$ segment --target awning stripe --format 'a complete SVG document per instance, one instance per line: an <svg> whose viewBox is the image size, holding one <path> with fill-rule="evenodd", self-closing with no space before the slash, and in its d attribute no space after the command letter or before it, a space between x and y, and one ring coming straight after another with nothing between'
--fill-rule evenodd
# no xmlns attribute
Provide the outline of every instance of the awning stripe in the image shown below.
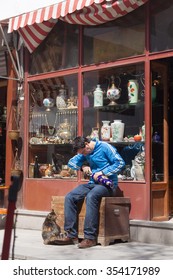
<svg viewBox="0 0 173 280"><path fill-rule="evenodd" d="M33 23L35 24L28 26L30 25L25 26L25 28L21 28L19 29L19 33L23 39L29 51L32 52L46 37L55 25L55 20L51 20L51 21L44 22L39 24Z"/></svg>
<svg viewBox="0 0 173 280"><path fill-rule="evenodd" d="M117 1L113 0L112 5L110 6L106 4L105 0L67 0L62 2L27 13L16 17L9 20L9 26L8 31L9 33L14 30L18 30L20 34L23 38L26 45L31 53L45 38L51 30L57 21L59 19L71 24L92 25L96 25L105 23L109 21L114 20L119 17L123 16L139 7L147 2L149 0L125 0ZM37 24L40 27L37 30Z"/></svg>

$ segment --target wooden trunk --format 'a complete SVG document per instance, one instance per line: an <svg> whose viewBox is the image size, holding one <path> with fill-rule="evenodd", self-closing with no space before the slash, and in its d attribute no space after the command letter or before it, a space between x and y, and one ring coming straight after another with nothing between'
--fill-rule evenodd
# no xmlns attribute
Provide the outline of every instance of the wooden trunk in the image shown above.
<svg viewBox="0 0 173 280"><path fill-rule="evenodd" d="M99 214L99 222L98 237L97 242L104 246L108 245L116 240L128 241L130 236L129 223L130 199L125 197L103 197L101 201ZM51 207L57 215L57 219L58 225L61 227L62 233L64 228L64 196L53 196L52 198ZM83 231L84 223L86 207L85 208L85 202L79 205L78 228L78 234L79 238L84 238Z"/></svg>

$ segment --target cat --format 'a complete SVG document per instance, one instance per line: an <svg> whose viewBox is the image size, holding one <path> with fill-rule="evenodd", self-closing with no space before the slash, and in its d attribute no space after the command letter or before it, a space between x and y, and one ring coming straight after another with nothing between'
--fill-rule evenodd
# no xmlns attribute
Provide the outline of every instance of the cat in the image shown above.
<svg viewBox="0 0 173 280"><path fill-rule="evenodd" d="M42 237L45 245L52 245L56 244L56 242L60 237L61 233L61 229L59 225L57 223L57 217L55 212L52 208L52 210L46 217L44 223L43 221L42 230Z"/></svg>

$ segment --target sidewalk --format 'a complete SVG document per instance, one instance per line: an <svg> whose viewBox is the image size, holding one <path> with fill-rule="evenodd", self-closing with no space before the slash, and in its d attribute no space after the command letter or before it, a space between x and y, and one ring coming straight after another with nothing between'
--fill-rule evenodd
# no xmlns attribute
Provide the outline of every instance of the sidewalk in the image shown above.
<svg viewBox="0 0 173 280"><path fill-rule="evenodd" d="M34 260L125 260L173 260L173 246L153 244L140 243L136 242L118 243L112 245L106 246L102 246L98 245L94 247L86 249L78 249L76 245L59 246L55 245L44 245L42 240L41 231L37 230L32 230L18 229L17 227L15 242L13 243L14 239L14 230L12 233L10 255L9 260L13 254L13 259ZM2 252L4 233L3 228L0 232L0 256ZM12 253L13 245L14 243L14 249Z"/></svg>

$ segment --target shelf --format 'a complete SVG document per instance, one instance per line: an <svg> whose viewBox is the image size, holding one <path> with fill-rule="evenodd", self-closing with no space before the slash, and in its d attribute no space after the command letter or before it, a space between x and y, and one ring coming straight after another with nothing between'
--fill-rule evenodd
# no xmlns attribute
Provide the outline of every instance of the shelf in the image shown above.
<svg viewBox="0 0 173 280"><path fill-rule="evenodd" d="M70 147L71 149L72 145L73 144L67 143L63 144L53 143L44 143L46 144L42 143L40 144L29 144L29 147L39 147L37 146L41 147L40 146L46 147L44 146L49 146L50 144L50 146L54 145L55 146Z"/></svg>
<svg viewBox="0 0 173 280"><path fill-rule="evenodd" d="M132 145L141 143L144 144L146 143L143 141L127 141L117 142L105 141L105 142L110 144L112 145L119 146L123 146L121 147ZM53 146L66 147L64 146L71 148L72 146L72 144L68 143L64 144L50 143L46 143L44 144L29 144L30 147L36 147L40 146L39 147L43 146L43 147L47 146L51 145L49 146L55 145ZM155 142L153 143L157 143L159 142ZM100 141L102 141L101 139ZM163 144L162 142L161 144Z"/></svg>

